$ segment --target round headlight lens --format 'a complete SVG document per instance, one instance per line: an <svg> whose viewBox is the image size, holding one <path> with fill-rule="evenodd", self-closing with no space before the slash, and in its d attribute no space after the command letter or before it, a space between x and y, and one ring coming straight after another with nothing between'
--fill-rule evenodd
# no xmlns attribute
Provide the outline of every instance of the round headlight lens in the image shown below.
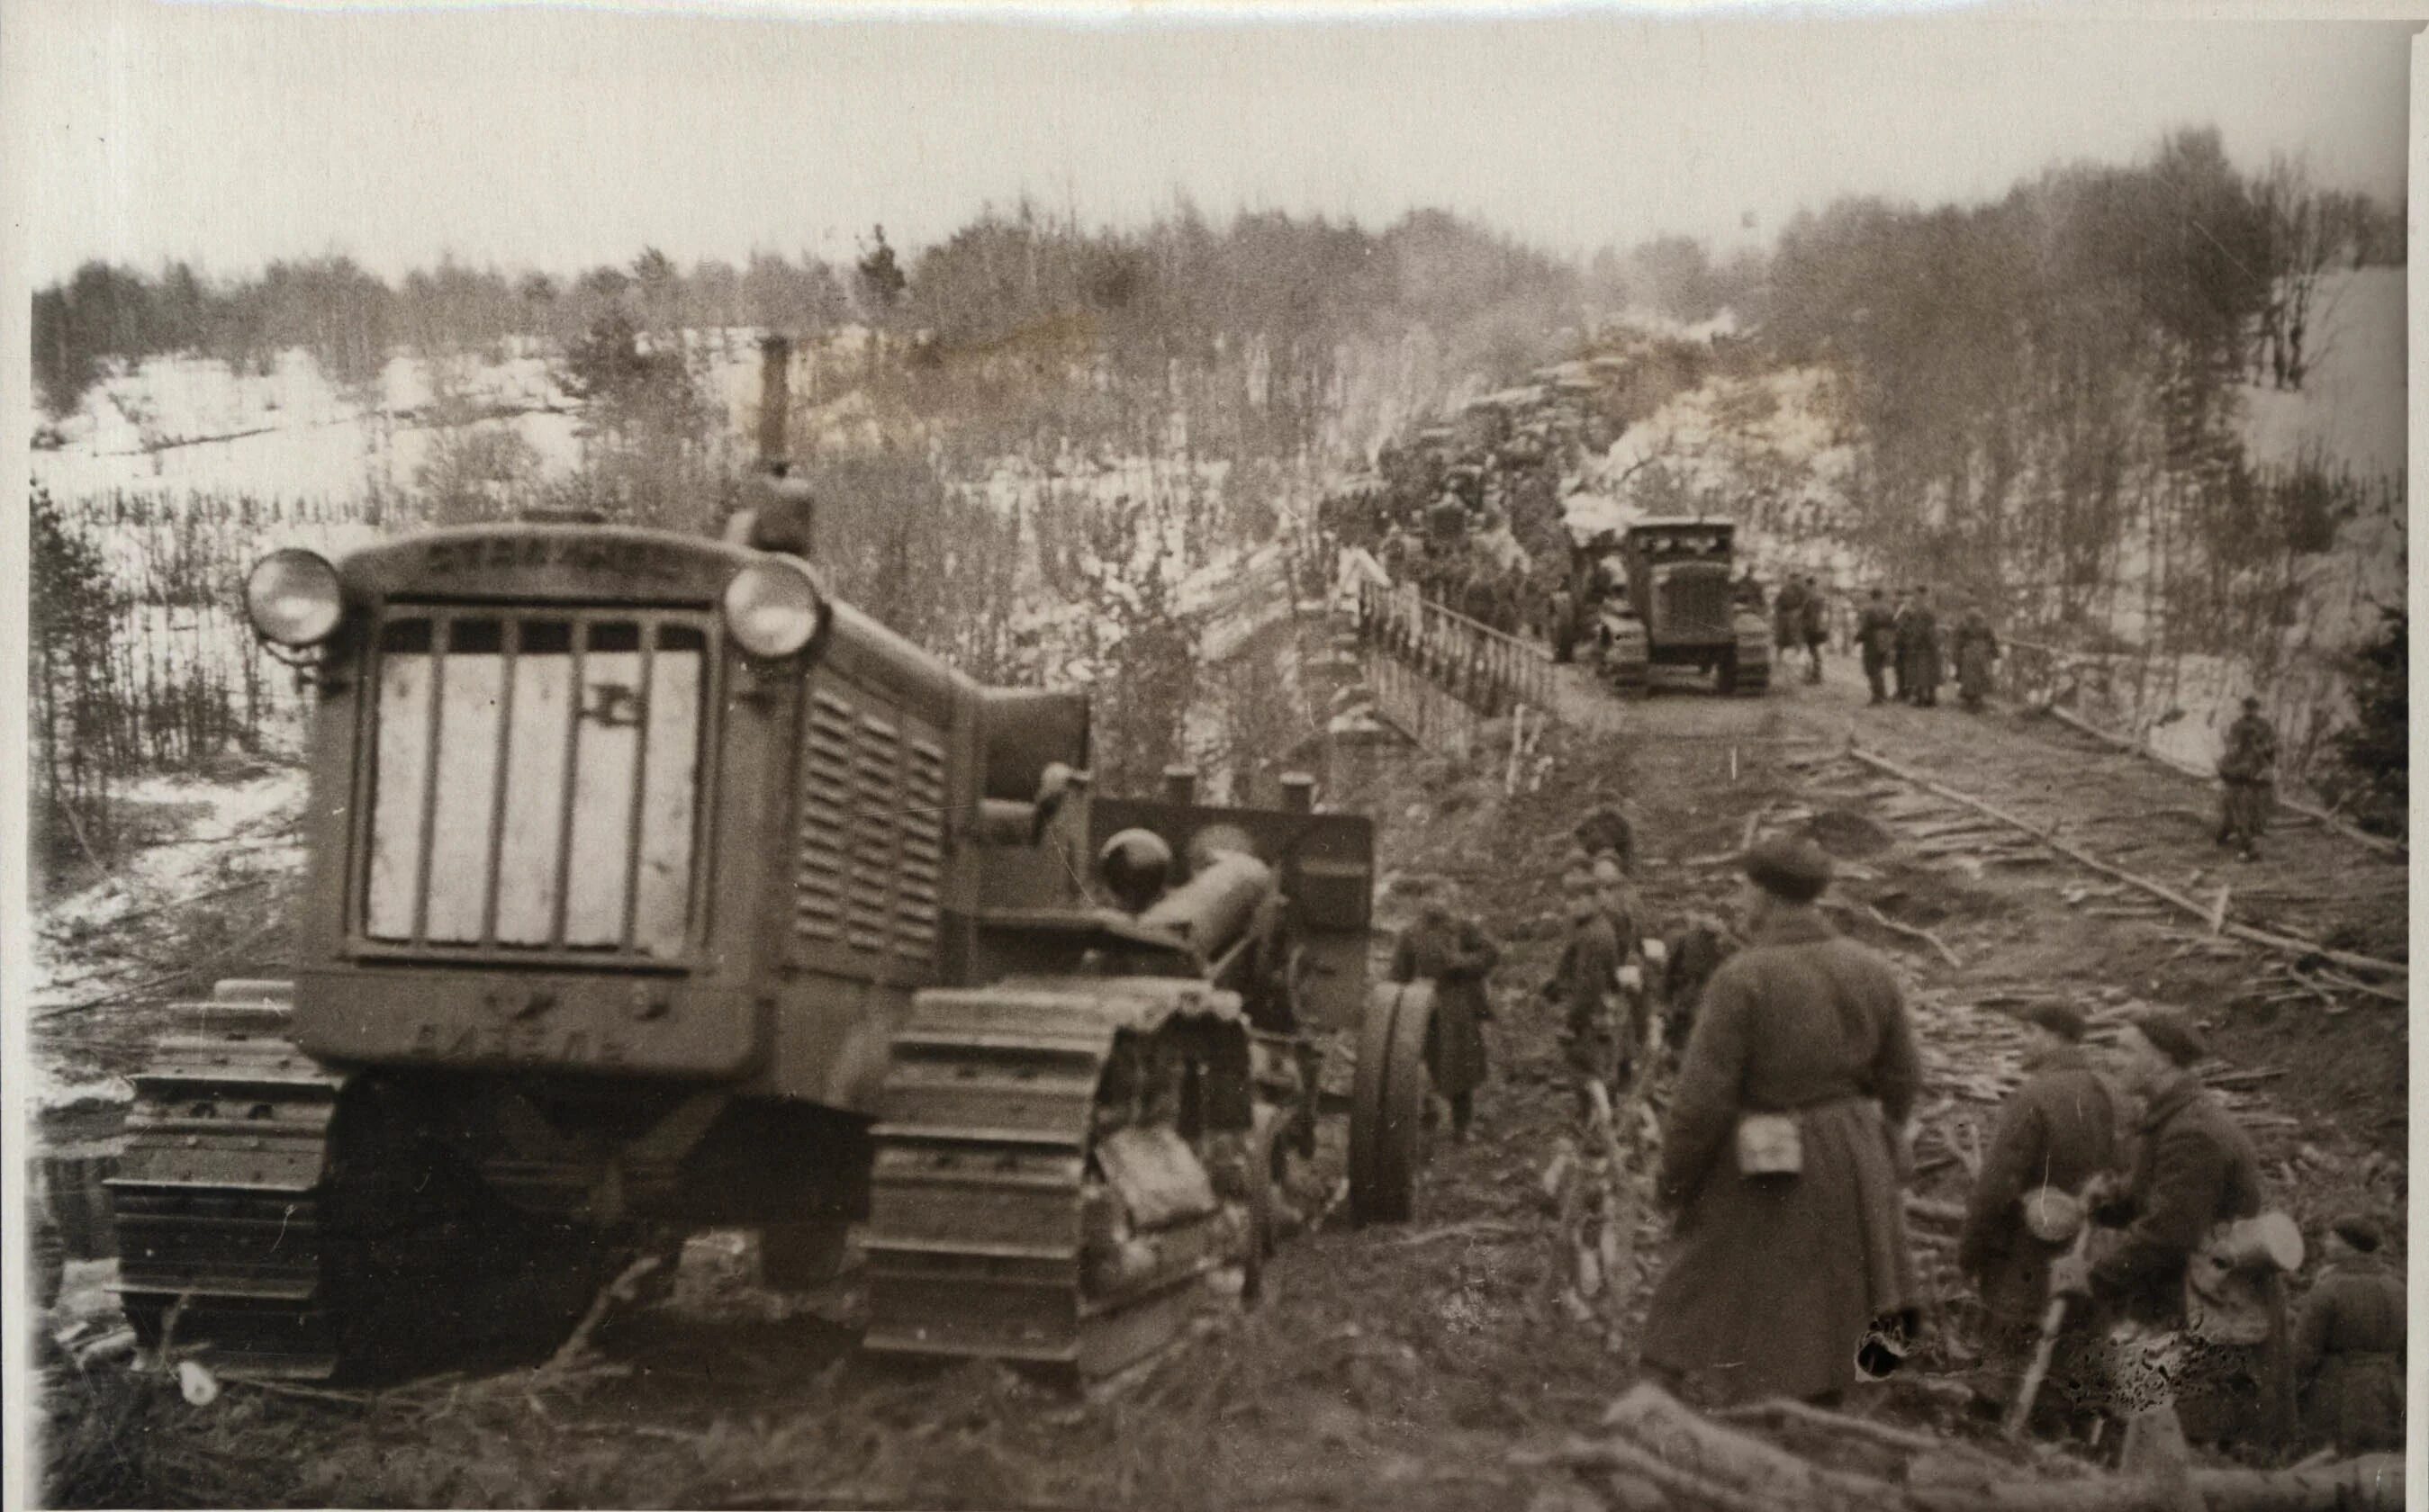
<svg viewBox="0 0 2429 1512"><path fill-rule="evenodd" d="M818 632L824 606L818 589L805 569L782 562L766 559L745 567L730 581L721 604L730 633L748 654L764 659L785 658L801 650Z"/></svg>
<svg viewBox="0 0 2429 1512"><path fill-rule="evenodd" d="M248 616L256 633L269 641L293 649L315 645L334 633L342 617L343 599L338 572L325 559L307 550L287 548L262 559L248 575L245 595Z"/></svg>

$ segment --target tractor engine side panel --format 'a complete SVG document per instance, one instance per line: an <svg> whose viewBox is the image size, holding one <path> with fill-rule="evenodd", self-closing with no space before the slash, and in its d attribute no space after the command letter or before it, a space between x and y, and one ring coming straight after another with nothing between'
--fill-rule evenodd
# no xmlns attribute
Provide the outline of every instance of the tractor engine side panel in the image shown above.
<svg viewBox="0 0 2429 1512"><path fill-rule="evenodd" d="M769 897L762 917L777 980L768 1073L752 1090L853 1112L874 1113L887 1064L889 1042L917 990L950 980L969 952L971 896L967 817L976 798L976 686L896 675L902 658L889 642L865 641L844 625L826 661L812 672L802 690L789 828L770 828Z"/></svg>

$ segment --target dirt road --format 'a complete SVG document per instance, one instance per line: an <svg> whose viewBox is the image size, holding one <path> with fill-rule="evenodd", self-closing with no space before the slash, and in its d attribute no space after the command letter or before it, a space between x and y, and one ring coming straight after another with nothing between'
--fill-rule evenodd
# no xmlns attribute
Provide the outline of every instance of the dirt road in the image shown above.
<svg viewBox="0 0 2429 1512"><path fill-rule="evenodd" d="M852 1289L793 1304L755 1290L739 1235L695 1241L671 1302L616 1320L567 1369L421 1382L381 1392L294 1394L232 1383L214 1405L192 1408L167 1383L54 1370L52 1501L88 1504L235 1503L1475 1507L1523 1508L1536 1482L1506 1462L1512 1448L1591 1426L1634 1369L1558 1307L1554 1225L1535 1181L1571 1116L1549 1010L1533 995L1552 966L1567 830L1589 803L1618 800L1638 824L1645 902L1657 914L1726 904L1746 827L1816 824L1841 858L1844 926L1890 952L1912 997L1926 1058L1920 1183L1926 1206L1961 1197L1963 1150L1986 1133L2014 1070L2018 1038L1997 1005L2033 992L2059 992L2109 1013L2135 997L2180 1003L2213 1022L2222 1093L2259 1136L2272 1175L2306 1220L2359 1196L2400 1204L2403 1108L2402 1009L2328 988L2335 1009L2251 953L2151 906L2085 889L2102 879L2050 855L2033 857L1844 756L1848 738L2071 834L2176 886L2228 876L2256 916L2374 953L2402 950L2403 876L2313 832L2286 831L2257 866L2223 870L2197 786L2015 715L1864 708L1852 666L1837 661L1820 689L1784 682L1760 700L1668 693L1551 735L1540 787L1505 797L1498 779L1418 754L1380 764L1367 789L1335 796L1379 818L1384 868L1456 874L1506 947L1478 1136L1439 1153L1418 1225L1363 1230L1334 1224L1292 1241L1269 1273L1269 1294L1113 1392L1076 1400L994 1367L911 1373L853 1356ZM1963 1347L1939 1342L1854 1409L1942 1427L1957 1421ZM1942 1288L1939 1316L1961 1337L1968 1305L1945 1264L1948 1231L1926 1214L1915 1235ZM1637 1313L1661 1260L1661 1228L1646 1214L1629 1288Z"/></svg>

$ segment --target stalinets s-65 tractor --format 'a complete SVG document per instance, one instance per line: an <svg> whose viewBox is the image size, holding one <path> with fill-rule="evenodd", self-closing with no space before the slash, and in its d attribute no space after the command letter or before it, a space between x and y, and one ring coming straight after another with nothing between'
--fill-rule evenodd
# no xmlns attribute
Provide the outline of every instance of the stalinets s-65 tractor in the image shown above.
<svg viewBox="0 0 2429 1512"><path fill-rule="evenodd" d="M1613 689L1628 697L1646 693L1653 666L1691 666L1713 675L1719 694L1759 696L1768 687L1772 656L1770 633L1760 615L1742 611L1734 604L1731 573L1735 524L1725 518L1666 517L1637 520L1621 534L1615 554L1596 551L1609 590L1598 605L1595 633L1605 672Z"/></svg>
<svg viewBox="0 0 2429 1512"><path fill-rule="evenodd" d="M1314 1029L1358 1024L1363 1039L1349 1142L1353 1208L1368 1219L1406 1217L1424 1104L1425 990L1365 986L1373 832L1364 817L1314 812L1305 778L1275 811L1091 797L1083 696L979 685L826 593L810 563L807 501L780 482L719 540L587 524L510 523L439 531L328 560L296 550L267 557L246 587L253 626L301 668L312 695L307 850L291 983L225 983L140 1076L114 1194L124 1304L148 1347L256 1374L394 1373L562 1339L608 1279L703 1225L758 1227L767 1280L798 1287L832 1275L857 1224L870 1295L869 1349L1115 1369L1167 1339L1232 1274L1250 1285L1274 1234L1274 1175L1314 1148Z"/></svg>

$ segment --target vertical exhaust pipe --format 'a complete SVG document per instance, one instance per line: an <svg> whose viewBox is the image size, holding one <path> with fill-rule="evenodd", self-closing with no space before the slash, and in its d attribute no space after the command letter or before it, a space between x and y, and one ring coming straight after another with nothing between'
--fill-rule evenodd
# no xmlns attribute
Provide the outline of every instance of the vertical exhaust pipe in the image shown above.
<svg viewBox="0 0 2429 1512"><path fill-rule="evenodd" d="M790 340L782 335L768 334L760 341L762 388L757 428L760 474L751 491L753 503L729 526L729 538L738 532L743 543L756 549L810 558L814 540L814 503L807 482L792 475L793 460L789 455L788 434Z"/></svg>
<svg viewBox="0 0 2429 1512"><path fill-rule="evenodd" d="M760 341L762 391L758 418L757 439L760 466L769 475L783 477L791 465L787 451L790 339L784 336L769 334Z"/></svg>

